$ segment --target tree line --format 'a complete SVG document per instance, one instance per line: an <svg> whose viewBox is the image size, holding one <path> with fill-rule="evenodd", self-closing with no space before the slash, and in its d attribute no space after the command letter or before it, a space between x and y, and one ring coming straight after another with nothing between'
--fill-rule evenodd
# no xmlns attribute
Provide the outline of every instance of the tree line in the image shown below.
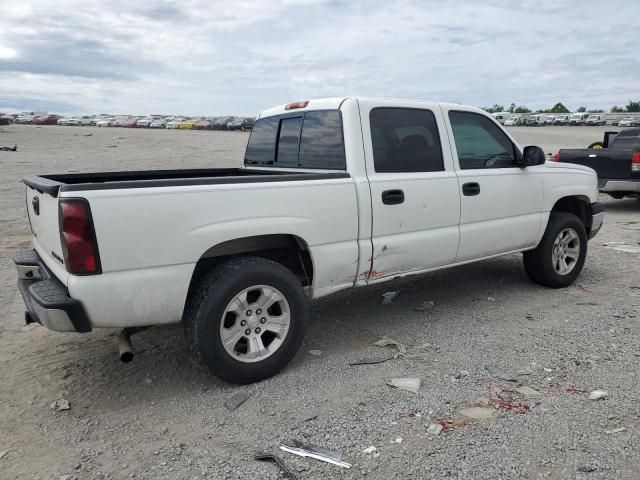
<svg viewBox="0 0 640 480"><path fill-rule="evenodd" d="M484 110L490 113L499 112L522 113L532 113L533 111L525 106L521 105L517 107L515 103L512 103L509 108L505 109L504 105L495 104L491 107L483 107ZM626 107L622 107L615 105L610 109L610 113L640 112L640 101L629 101ZM534 113L572 113L562 102L558 102L551 108L538 110ZM579 112L598 113L604 113L604 110L600 109L589 109L585 106L581 106L575 111Z"/></svg>

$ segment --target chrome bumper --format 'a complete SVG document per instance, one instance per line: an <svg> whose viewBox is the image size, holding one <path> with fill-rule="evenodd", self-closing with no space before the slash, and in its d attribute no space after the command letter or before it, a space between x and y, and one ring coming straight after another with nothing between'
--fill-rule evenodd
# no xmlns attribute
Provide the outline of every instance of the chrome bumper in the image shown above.
<svg viewBox="0 0 640 480"><path fill-rule="evenodd" d="M599 189L600 191L605 193L610 192L636 192L640 193L640 179L635 181L633 180L608 180L604 181L604 185L600 186Z"/></svg>

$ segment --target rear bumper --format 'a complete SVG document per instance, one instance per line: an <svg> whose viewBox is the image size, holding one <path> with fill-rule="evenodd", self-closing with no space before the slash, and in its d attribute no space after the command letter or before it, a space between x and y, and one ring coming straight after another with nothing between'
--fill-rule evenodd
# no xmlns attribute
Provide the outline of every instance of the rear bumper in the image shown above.
<svg viewBox="0 0 640 480"><path fill-rule="evenodd" d="M608 180L604 179L599 181L599 190L604 193L611 192L636 192L640 193L640 179L636 180Z"/></svg>
<svg viewBox="0 0 640 480"><path fill-rule="evenodd" d="M595 202L590 205L592 215L588 238L591 239L595 237L601 228L603 224L605 211L604 207L600 202Z"/></svg>
<svg viewBox="0 0 640 480"><path fill-rule="evenodd" d="M83 333L90 332L92 328L84 308L79 301L71 298L67 289L50 271L34 250L25 250L17 252L14 262L18 273L18 286L28 313L28 320L34 321L51 330L59 332L76 332Z"/></svg>

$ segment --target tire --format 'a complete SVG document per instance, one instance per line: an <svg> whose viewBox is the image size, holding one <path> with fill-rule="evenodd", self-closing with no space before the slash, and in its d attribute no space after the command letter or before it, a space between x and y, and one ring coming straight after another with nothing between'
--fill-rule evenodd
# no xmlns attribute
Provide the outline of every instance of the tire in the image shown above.
<svg viewBox="0 0 640 480"><path fill-rule="evenodd" d="M613 198L619 200L624 198L625 196L625 194L624 193L610 192L606 192Z"/></svg>
<svg viewBox="0 0 640 480"><path fill-rule="evenodd" d="M299 281L291 271L276 262L258 257L240 257L224 262L204 277L189 300L183 320L187 344L197 358L205 364L213 374L230 383L244 384L263 380L276 374L288 364L297 352L303 340L308 308L308 303ZM285 332L283 324L288 312L289 321ZM268 297L281 299L274 303L264 300ZM229 340L226 348L223 342L223 332ZM236 315L235 310L242 312Z"/></svg>
<svg viewBox="0 0 640 480"><path fill-rule="evenodd" d="M598 141L599 142L594 142L589 145L588 148L589 149L602 149L604 146L602 142Z"/></svg>
<svg viewBox="0 0 640 480"><path fill-rule="evenodd" d="M530 279L538 284L553 288L562 288L571 285L580 273L585 261L587 250L587 238L585 227L580 219L571 213L563 212L551 212L548 224L542 239L536 249L524 252L523 257L525 270ZM556 263L557 257L554 253L555 242L562 233L572 231L577 237L567 245L566 254L570 261L570 271L562 272L563 266L567 266L569 262L559 261L562 263ZM575 255L575 247L578 241L578 251ZM575 256L572 260L570 257L572 252Z"/></svg>

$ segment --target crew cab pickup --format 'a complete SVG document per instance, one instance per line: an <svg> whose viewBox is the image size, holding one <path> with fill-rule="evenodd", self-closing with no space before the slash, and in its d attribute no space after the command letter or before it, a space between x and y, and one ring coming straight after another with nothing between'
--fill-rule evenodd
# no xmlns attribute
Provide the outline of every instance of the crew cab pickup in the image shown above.
<svg viewBox="0 0 640 480"><path fill-rule="evenodd" d="M274 375L290 361L302 342L309 301L352 287L359 287L511 253L524 252L524 266L531 280L556 289L573 283L584 265L588 240L600 230L605 212L597 201L597 179L593 170L585 166L549 162L539 147L522 147L492 118L480 109L454 104L353 97L303 101L266 110L258 118L249 139L242 168L44 175L25 178L28 213L33 235L33 248L16 256L20 290L27 306L27 318L56 331L88 332L100 328L131 328L182 322L190 349L217 375L230 382L248 383Z"/></svg>
<svg viewBox="0 0 640 480"><path fill-rule="evenodd" d="M587 166L595 170L598 176L598 186L600 191L608 194L614 198L621 199L627 196L640 196L640 128L623 130L619 132L605 132L603 142L593 142L587 149L562 149L554 156L555 162L578 164Z"/></svg>

